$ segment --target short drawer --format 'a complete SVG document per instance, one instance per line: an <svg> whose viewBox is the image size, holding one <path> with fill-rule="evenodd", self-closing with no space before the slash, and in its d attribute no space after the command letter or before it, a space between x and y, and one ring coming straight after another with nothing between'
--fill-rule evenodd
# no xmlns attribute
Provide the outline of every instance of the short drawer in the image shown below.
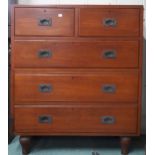
<svg viewBox="0 0 155 155"><path fill-rule="evenodd" d="M21 68L28 67L36 67L34 68L41 67L77 67L90 68L88 67L113 68L138 67L138 56L139 50L138 41L115 41L81 42L67 42L61 41L63 42L45 41L30 41L26 40L28 41L15 41L14 46L14 61L15 67Z"/></svg>
<svg viewBox="0 0 155 155"><path fill-rule="evenodd" d="M66 106L66 105L61 107L57 106L49 107L21 107L15 108L15 132L24 133L24 132L29 133L36 133L34 134L45 133L55 134L57 133L61 135L62 134L67 133L65 134L78 133L95 133L95 132L99 134L115 134L136 133L137 127L137 108L134 106L113 106L85 106L87 107Z"/></svg>
<svg viewBox="0 0 155 155"><path fill-rule="evenodd" d="M15 35L28 36L73 36L74 34L74 9L68 9L48 8L15 8Z"/></svg>
<svg viewBox="0 0 155 155"><path fill-rule="evenodd" d="M137 70L126 70L122 71L112 70L97 70L99 71L93 70L57 70L43 71L39 70L33 70L25 72L21 71L15 73L15 83L14 87L15 97L15 102L21 104L24 102L26 103L33 102L33 104L37 104L38 101L89 101L93 102L94 101L117 102L137 102L138 90L138 74Z"/></svg>
<svg viewBox="0 0 155 155"><path fill-rule="evenodd" d="M107 9L97 8L82 8L84 9L80 9L79 29L79 35L82 36L137 36L139 35L140 17L139 9L125 9L121 8L117 9L111 9L105 8Z"/></svg>

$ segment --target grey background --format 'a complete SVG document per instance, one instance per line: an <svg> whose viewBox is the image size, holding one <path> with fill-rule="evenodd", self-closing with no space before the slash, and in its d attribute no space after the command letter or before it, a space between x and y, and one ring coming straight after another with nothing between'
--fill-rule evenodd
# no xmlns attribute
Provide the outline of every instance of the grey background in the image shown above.
<svg viewBox="0 0 155 155"><path fill-rule="evenodd" d="M141 127L142 131L142 134L145 134L146 132L146 39L143 39L143 78L142 82L143 80L142 85L142 117L141 115L142 119Z"/></svg>

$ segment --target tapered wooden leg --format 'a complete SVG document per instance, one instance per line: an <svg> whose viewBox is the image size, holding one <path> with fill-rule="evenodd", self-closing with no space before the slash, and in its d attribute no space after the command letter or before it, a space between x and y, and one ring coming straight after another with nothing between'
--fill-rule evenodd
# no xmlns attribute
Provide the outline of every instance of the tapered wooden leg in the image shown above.
<svg viewBox="0 0 155 155"><path fill-rule="evenodd" d="M131 138L129 137L121 137L121 151L122 155L128 155L130 143L131 143Z"/></svg>
<svg viewBox="0 0 155 155"><path fill-rule="evenodd" d="M30 149L31 137L25 136L20 136L20 139L19 139L22 149L22 151L23 155L28 155L28 154L30 151Z"/></svg>

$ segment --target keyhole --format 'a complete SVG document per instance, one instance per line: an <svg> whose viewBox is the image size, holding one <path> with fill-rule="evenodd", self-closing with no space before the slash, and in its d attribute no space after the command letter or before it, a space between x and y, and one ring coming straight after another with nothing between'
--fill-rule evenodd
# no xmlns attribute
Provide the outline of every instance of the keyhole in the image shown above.
<svg viewBox="0 0 155 155"><path fill-rule="evenodd" d="M73 80L76 78L73 76L70 78Z"/></svg>

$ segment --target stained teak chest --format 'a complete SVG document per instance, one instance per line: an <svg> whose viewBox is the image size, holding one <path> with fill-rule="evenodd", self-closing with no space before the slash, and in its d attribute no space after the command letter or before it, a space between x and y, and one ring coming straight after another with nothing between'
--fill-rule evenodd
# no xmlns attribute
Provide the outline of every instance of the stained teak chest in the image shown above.
<svg viewBox="0 0 155 155"><path fill-rule="evenodd" d="M84 136L120 136L121 140L122 154L127 154L130 137L140 135L141 101L142 63L143 6L137 6L79 6L29 6L15 5L12 9L12 29L11 80L11 98L12 116L14 120L14 133L21 135L20 140L23 150L23 154L27 154L29 150L30 136L46 135L55 136L69 135Z"/></svg>

